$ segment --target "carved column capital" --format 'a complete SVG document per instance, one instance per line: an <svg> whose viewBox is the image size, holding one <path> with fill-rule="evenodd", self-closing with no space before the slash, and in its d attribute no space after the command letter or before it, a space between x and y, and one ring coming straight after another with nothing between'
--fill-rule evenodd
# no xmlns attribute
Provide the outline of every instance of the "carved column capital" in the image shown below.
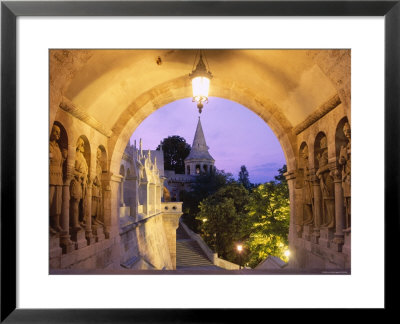
<svg viewBox="0 0 400 324"><path fill-rule="evenodd" d="M295 172L287 172L285 173L284 174L284 175L287 181L296 179L296 175Z"/></svg>
<svg viewBox="0 0 400 324"><path fill-rule="evenodd" d="M311 169L309 173L309 181L314 185L318 185L319 187L320 183L319 177L316 176L316 171L315 169Z"/></svg>
<svg viewBox="0 0 400 324"><path fill-rule="evenodd" d="M334 180L334 182L341 182L342 180L342 176L340 168L339 169L336 165L335 167L331 169L330 174Z"/></svg>

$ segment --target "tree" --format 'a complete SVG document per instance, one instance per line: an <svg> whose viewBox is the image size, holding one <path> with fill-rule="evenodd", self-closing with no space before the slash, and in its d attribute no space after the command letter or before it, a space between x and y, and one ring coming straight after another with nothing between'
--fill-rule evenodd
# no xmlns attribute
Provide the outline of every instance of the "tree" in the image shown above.
<svg viewBox="0 0 400 324"><path fill-rule="evenodd" d="M236 183L230 183L221 188L216 192L200 202L199 211L197 218L201 223L201 234L205 242L221 257L232 262L237 262L237 253L235 250L235 243L242 240L246 237L248 228L247 221L247 214L245 208L248 202L249 194L242 184Z"/></svg>
<svg viewBox="0 0 400 324"><path fill-rule="evenodd" d="M276 181L282 184L286 187L285 194L285 196L288 200L289 198L289 191L287 181L285 175L284 175L287 171L287 166L286 164L281 167L283 168L278 169L278 176L276 176L274 177Z"/></svg>
<svg viewBox="0 0 400 324"><path fill-rule="evenodd" d="M179 136L175 135L163 139L161 143L164 157L164 170L173 170L177 174L185 174L185 166L184 162L185 158L189 155L191 148L184 138ZM155 149L160 151L160 145Z"/></svg>
<svg viewBox="0 0 400 324"><path fill-rule="evenodd" d="M254 267L270 255L279 257L287 262L287 258L284 254L288 247L289 216L290 218L289 200L287 194L287 182L280 182L270 181L270 182L260 185L252 191L247 208L248 214L251 219L251 233L246 244L250 252L249 265Z"/></svg>
<svg viewBox="0 0 400 324"><path fill-rule="evenodd" d="M287 165L285 164L281 167L283 168L278 169L278 176L276 176L274 177L276 181L283 183L286 183L287 181L285 176L284 175L287 171Z"/></svg>
<svg viewBox="0 0 400 324"><path fill-rule="evenodd" d="M252 187L252 185L249 179L249 174L245 165L242 165L240 169L240 171L238 177L238 182L242 184L247 190L250 190Z"/></svg>
<svg viewBox="0 0 400 324"><path fill-rule="evenodd" d="M196 217L200 210L199 206L201 201L216 192L221 188L231 183L235 182L233 178L232 174L223 172L225 171L216 170L216 171L209 174L201 174L196 177L195 182L191 186L191 191L183 191L180 193L180 197L183 202L183 214L182 219L189 228L195 232L198 233L200 229L201 221L197 220Z"/></svg>

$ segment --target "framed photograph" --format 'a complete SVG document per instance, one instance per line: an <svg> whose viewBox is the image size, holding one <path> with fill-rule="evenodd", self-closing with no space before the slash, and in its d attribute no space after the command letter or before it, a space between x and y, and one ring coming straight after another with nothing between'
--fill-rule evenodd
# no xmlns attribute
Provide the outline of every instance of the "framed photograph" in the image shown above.
<svg viewBox="0 0 400 324"><path fill-rule="evenodd" d="M392 238L399 234L398 216L399 112L400 5L398 1L130 1L124 2L4 1L1 6L1 89L1 322L131 322L206 321L223 322L240 310L263 312L269 308L392 308L394 301L388 296L398 280L391 271L396 245ZM233 123L234 106L224 107L228 99L247 108L270 127L283 153L285 164L273 182L250 181L245 167L241 169L237 182L247 195L276 197L282 184L287 192L287 205L281 206L281 216L273 216L274 222L287 220L286 240L275 233L269 237L245 232L246 225L232 218L234 207L225 199L234 193L227 189L219 194L219 213L229 210L223 234L226 239L230 224L235 245L232 254L223 242L204 199L201 210L191 216L188 203L192 185L202 176L215 176L223 158L216 159L210 144L225 129L235 129L237 150L249 156L238 140L257 130L245 117L239 117L248 128L240 137L241 125ZM161 107L181 100L183 109L192 109L196 125L192 125L193 144L177 167L166 161L167 137L156 150L131 135L148 116L158 118L155 128L176 129L188 119L175 106L177 116L170 120L166 114L155 117ZM206 263L188 265L183 257L191 242L201 249ZM257 249L261 236L267 243L274 237L273 253ZM248 138L246 146L263 154L263 142ZM260 212L258 225L269 218ZM310 287L319 287L317 299ZM214 122L216 131L205 132ZM253 206L255 218L260 207Z"/></svg>

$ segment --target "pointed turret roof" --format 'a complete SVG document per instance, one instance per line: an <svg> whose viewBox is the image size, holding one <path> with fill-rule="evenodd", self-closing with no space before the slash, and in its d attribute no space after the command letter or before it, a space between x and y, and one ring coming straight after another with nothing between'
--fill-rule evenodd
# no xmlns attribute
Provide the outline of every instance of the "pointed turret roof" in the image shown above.
<svg viewBox="0 0 400 324"><path fill-rule="evenodd" d="M185 161L192 160L210 160L214 162L215 161L209 153L201 123L200 118L199 116L199 118L194 138L192 146L190 153L186 159L185 160Z"/></svg>

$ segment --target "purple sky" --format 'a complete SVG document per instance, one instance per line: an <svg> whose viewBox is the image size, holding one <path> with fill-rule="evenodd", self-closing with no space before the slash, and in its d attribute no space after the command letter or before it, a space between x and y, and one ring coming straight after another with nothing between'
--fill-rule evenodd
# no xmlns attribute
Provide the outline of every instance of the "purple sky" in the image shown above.
<svg viewBox="0 0 400 324"><path fill-rule="evenodd" d="M232 173L236 179L242 165L246 165L250 177L250 181L254 183L263 183L274 179L278 169L286 163L283 152L278 140L266 123L254 113L236 102L220 98L210 97L209 103L205 104L200 116L202 125L209 151L215 161L215 166L220 170ZM187 98L170 103L157 110L142 122L132 135L131 143L142 138L143 149L155 149L159 144L161 140L169 136L178 135L184 138L191 146L196 128L199 114L195 103L192 103L191 98Z"/></svg>

